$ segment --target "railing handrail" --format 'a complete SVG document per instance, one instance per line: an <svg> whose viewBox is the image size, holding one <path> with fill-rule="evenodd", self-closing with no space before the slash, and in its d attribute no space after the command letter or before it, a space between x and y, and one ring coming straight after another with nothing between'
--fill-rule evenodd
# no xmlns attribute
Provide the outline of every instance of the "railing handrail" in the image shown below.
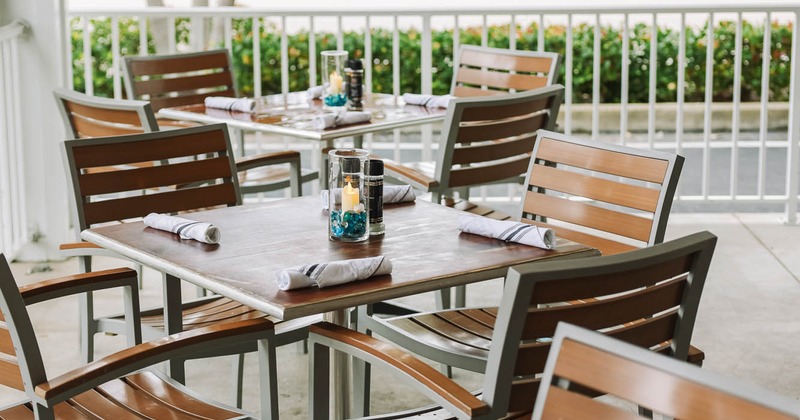
<svg viewBox="0 0 800 420"><path fill-rule="evenodd" d="M17 19L4 26L0 27L0 42L2 41L20 36L30 27L28 23L21 19Z"/></svg>
<svg viewBox="0 0 800 420"><path fill-rule="evenodd" d="M303 17L314 16L427 16L450 15L492 15L529 14L534 15L585 14L589 15L602 14L702 13L773 12L800 12L800 4L790 4L779 2L765 2L767 3L718 5L702 4L675 4L655 6L625 5L595 6L563 6L539 5L528 7L486 7L440 8L401 9L383 8L379 5L372 5L367 11L362 7L343 5L334 8L270 7L152 7L130 8L97 7L69 9L67 13L71 16L102 17L144 16L149 17L169 17L178 15L188 17L254 17L267 15L278 17L299 16Z"/></svg>

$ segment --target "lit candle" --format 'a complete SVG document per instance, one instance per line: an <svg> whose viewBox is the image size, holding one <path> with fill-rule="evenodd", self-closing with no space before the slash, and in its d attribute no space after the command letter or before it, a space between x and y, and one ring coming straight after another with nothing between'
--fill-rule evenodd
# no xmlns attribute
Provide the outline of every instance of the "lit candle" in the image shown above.
<svg viewBox="0 0 800 420"><path fill-rule="evenodd" d="M343 90L343 78L334 70L329 77L329 81L328 94L340 94Z"/></svg>
<svg viewBox="0 0 800 420"><path fill-rule="evenodd" d="M356 211L356 208L359 204L359 190L351 185L348 177L346 180L346 184L342 191L342 197L341 201L342 205L342 212L351 211Z"/></svg>

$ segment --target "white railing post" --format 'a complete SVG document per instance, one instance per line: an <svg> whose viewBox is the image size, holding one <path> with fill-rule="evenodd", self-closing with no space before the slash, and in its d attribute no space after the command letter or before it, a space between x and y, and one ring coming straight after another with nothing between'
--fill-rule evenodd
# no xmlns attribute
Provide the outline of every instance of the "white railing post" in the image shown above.
<svg viewBox="0 0 800 420"><path fill-rule="evenodd" d="M260 17L252 17L253 61L253 81L254 97L259 98L262 96L261 79L261 62L260 39Z"/></svg>
<svg viewBox="0 0 800 420"><path fill-rule="evenodd" d="M800 158L798 143L800 140L800 101L800 68L797 64L791 67L790 84L791 88L788 134L787 165L787 185L786 189L787 193L786 211L785 218L787 224L797 224L798 196L798 165ZM800 21L800 10L796 10L794 14L795 19L793 28L792 41L792 59L794 63L800 55L800 31L797 26Z"/></svg>
<svg viewBox="0 0 800 420"><path fill-rule="evenodd" d="M115 99L121 99L122 95L121 76L120 72L121 68L120 47L119 21L117 17L111 17L112 58L112 67L113 89L113 94Z"/></svg>
<svg viewBox="0 0 800 420"><path fill-rule="evenodd" d="M595 21L593 37L593 57L592 61L593 68L592 73L593 77L592 86L592 117L591 136L592 140L596 140L598 138L599 128L599 115L600 93L600 81L601 77L600 68L600 63L602 58L600 49L601 43L600 16L599 14L595 14Z"/></svg>
<svg viewBox="0 0 800 420"><path fill-rule="evenodd" d="M424 15L423 19L421 39L421 56L420 60L421 66L421 90L423 94L432 94L432 42L431 15ZM422 153L422 161L429 161L433 159L432 148L432 127L428 124L421 127Z"/></svg>
<svg viewBox="0 0 800 420"><path fill-rule="evenodd" d="M316 38L314 21L314 17L311 15L309 25L310 25L309 30L308 48L309 54L309 80L310 78L309 87L317 86L317 70L316 65L317 61L316 44Z"/></svg>
<svg viewBox="0 0 800 420"><path fill-rule="evenodd" d="M730 174L731 178L730 187L731 199L736 201L738 193L738 178L739 156L738 144L740 131L739 127L740 121L741 85L742 49L742 37L743 27L742 22L743 16L740 11L737 17L735 41L734 73L733 88L733 100L731 139L731 169Z"/></svg>
<svg viewBox="0 0 800 420"><path fill-rule="evenodd" d="M628 111L629 89L630 45L629 20L629 16L626 12L624 16L623 25L622 52L621 79L620 110L620 134L621 144L625 146L628 127Z"/></svg>
<svg viewBox="0 0 800 420"><path fill-rule="evenodd" d="M652 149L654 147L655 125L655 117L656 89L656 74L658 65L657 56L658 33L657 20L657 14L653 12L652 19L650 45L649 76L649 87L648 104L649 108L648 117L648 147Z"/></svg>
<svg viewBox="0 0 800 420"><path fill-rule="evenodd" d="M759 199L763 200L766 188L766 155L767 151L766 147L768 128L768 112L769 94L771 50L771 13L767 12L765 19L763 35L762 62L762 74L760 100L759 144L759 158L758 181L758 193Z"/></svg>
<svg viewBox="0 0 800 420"><path fill-rule="evenodd" d="M88 17L84 17L82 21L83 25L83 55L84 71L85 93L88 95L94 95L93 82L93 69L92 65L91 42L89 19Z"/></svg>
<svg viewBox="0 0 800 420"><path fill-rule="evenodd" d="M564 115L564 133L568 135L572 133L571 127L572 115L571 109L573 92L572 84L573 76L573 43L572 14L568 14L567 18L565 54L565 92Z"/></svg>
<svg viewBox="0 0 800 420"><path fill-rule="evenodd" d="M703 141L702 181L702 196L706 201L709 197L710 173L710 153L712 129L711 123L712 119L713 87L714 51L714 13L709 13L706 37L706 58L704 118Z"/></svg>
<svg viewBox="0 0 800 420"><path fill-rule="evenodd" d="M288 37L286 28L287 20L286 16L281 17L281 28L280 43L281 47L280 51L281 69L281 93L285 95L289 93L289 66L288 43Z"/></svg>

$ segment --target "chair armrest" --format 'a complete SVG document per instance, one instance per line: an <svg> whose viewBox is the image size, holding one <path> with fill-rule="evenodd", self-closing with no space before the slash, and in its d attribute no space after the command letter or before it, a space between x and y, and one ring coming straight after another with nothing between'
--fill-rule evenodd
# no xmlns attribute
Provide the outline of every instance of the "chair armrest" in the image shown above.
<svg viewBox="0 0 800 420"><path fill-rule="evenodd" d="M41 403L51 406L113 379L118 378L172 358L181 357L200 349L207 351L213 348L230 346L265 338L271 339L274 332L274 324L263 317L244 321L226 323L175 334L129 348L113 354L61 375L35 387L35 393Z"/></svg>
<svg viewBox="0 0 800 420"><path fill-rule="evenodd" d="M463 414L471 418L489 413L489 406L467 390L451 380L429 365L393 345L355 331L329 323L323 322L309 327L309 341L314 344L318 344L341 351L362 359L371 364L380 364L403 374L405 378L418 385L423 393L455 414ZM318 372L314 372L312 376L316 376Z"/></svg>
<svg viewBox="0 0 800 420"><path fill-rule="evenodd" d="M134 293L138 293L138 281L136 271L129 268L120 268L80 274L51 279L19 287L20 293L27 306L33 304L56 298L92 291L128 286L132 288Z"/></svg>
<svg viewBox="0 0 800 420"><path fill-rule="evenodd" d="M124 258L116 253L89 242L82 241L82 242L65 243L59 245L59 252L61 256L68 257L95 256L103 256L119 258Z"/></svg>
<svg viewBox="0 0 800 420"><path fill-rule="evenodd" d="M292 150L288 150L286 151L281 151L256 155L237 159L236 164L237 171L241 171L258 167L269 165L285 163L300 163L300 153Z"/></svg>
<svg viewBox="0 0 800 420"><path fill-rule="evenodd" d="M438 181L412 168L403 165L397 162L388 159L384 159L384 164L385 176L398 179L404 182L408 182L417 189L421 189L428 192L439 185Z"/></svg>

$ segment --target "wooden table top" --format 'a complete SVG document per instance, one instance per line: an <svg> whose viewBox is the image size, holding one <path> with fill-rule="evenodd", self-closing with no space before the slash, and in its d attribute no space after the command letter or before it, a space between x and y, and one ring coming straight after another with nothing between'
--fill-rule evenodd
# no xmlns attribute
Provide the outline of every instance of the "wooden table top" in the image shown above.
<svg viewBox="0 0 800 420"><path fill-rule="evenodd" d="M260 110L256 113L233 112L221 109L206 108L203 104L199 104L161 109L157 114L161 117L182 120L198 121L204 123L226 123L231 126L242 129L277 134L318 141L329 141L340 138L435 122L443 120L446 113L445 108L429 108L413 105L405 105L401 98L386 94L366 94L364 101L364 111L373 113L371 122L321 130L314 128L313 121L318 114L334 111L324 108L320 99L309 100L304 91L290 93L286 95L270 95L257 99Z"/></svg>
<svg viewBox="0 0 800 420"><path fill-rule="evenodd" d="M321 209L319 197L302 197L259 204L224 208L192 213L189 217L195 220L211 222L222 230L220 244L211 245L191 240L181 240L174 234L145 227L140 221L84 230L82 238L153 268L167 273L243 303L281 319L291 319L439 289L504 276L510 265L565 256L596 256L596 250L580 244L560 239L556 248L550 251L460 232L457 228L457 217L466 213L426 201L386 206L384 212L386 234L360 243L348 243L328 240L327 213ZM383 255L392 260L393 274L327 288L310 288L282 291L277 288L276 273L282 269L314 263Z"/></svg>

